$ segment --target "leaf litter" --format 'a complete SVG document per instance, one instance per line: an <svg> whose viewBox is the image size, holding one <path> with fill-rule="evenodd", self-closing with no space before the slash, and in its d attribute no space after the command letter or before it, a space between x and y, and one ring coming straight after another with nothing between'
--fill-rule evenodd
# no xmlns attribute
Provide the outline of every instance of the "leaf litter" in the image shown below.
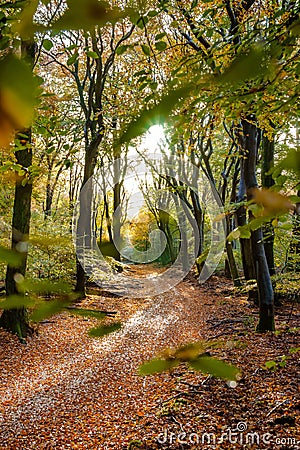
<svg viewBox="0 0 300 450"><path fill-rule="evenodd" d="M47 449L131 450L136 449L215 449L250 448L246 441L247 433L258 433L261 442L250 445L251 449L299 449L299 421L300 411L299 388L299 303L290 315L291 304L287 303L277 310L277 334L258 334L254 332L257 315L256 309L250 308L246 297L237 294L226 279L214 276L202 286L190 275L175 288L157 297L141 299L118 298L95 288L79 306L83 308L117 311L116 317L105 319L106 326L122 321L122 329L104 337L90 338L87 331L98 325L97 318L61 313L39 325L38 334L29 339L26 346L20 344L15 337L1 329L0 390L0 448L14 450ZM208 354L238 367L242 374L239 382L231 384L190 369L184 363L166 372L144 377L138 374L139 365L168 350L199 340L205 342ZM225 438L221 444L217 442L223 434L235 429L243 423L247 430L239 434L239 443L234 445ZM270 433L272 445L262 442L264 433ZM208 432L217 443L208 442ZM267 361L276 363L268 368Z"/></svg>

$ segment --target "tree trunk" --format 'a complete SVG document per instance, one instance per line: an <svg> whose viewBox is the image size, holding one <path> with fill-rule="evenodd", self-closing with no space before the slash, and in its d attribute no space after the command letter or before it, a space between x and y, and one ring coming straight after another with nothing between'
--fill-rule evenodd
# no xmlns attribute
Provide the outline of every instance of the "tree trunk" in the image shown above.
<svg viewBox="0 0 300 450"><path fill-rule="evenodd" d="M300 202L297 202L294 214L293 222L294 222L292 234L292 239L290 243L289 250L287 265L287 269L291 271L295 271L300 272L300 257L299 259L300 251ZM300 191L298 191L296 196L300 197Z"/></svg>
<svg viewBox="0 0 300 450"><path fill-rule="evenodd" d="M51 217L52 213L53 194L53 190L50 184L47 183L46 190L46 201L44 214L44 218Z"/></svg>
<svg viewBox="0 0 300 450"><path fill-rule="evenodd" d="M225 247L226 251L227 259L226 259L230 273L231 278L235 287L237 287L241 286L241 282L236 264L236 263L233 252L232 243L230 242L226 239L226 242ZM229 219L226 215L226 238L230 232L230 224Z"/></svg>
<svg viewBox="0 0 300 450"><path fill-rule="evenodd" d="M27 260L27 245L30 225L31 207L32 185L29 181L23 187L22 181L26 179L26 175L17 178L15 189L15 193L13 210L12 229L12 249L22 253L22 262L21 266L17 268L8 266L6 274L6 292L7 296L18 294L15 278L16 273L25 276ZM32 331L28 322L27 310L23 307L17 309L5 310L2 315L0 321L0 326L11 331L17 335L21 341L25 341L25 339ZM25 148L16 152L17 163L27 169L32 163L32 152L31 148ZM27 134L28 138L27 143L29 143L31 138L31 132L28 130L21 135Z"/></svg>
<svg viewBox="0 0 300 450"><path fill-rule="evenodd" d="M266 257L263 242L263 234L261 228L251 232L251 237L252 257L255 265L256 277L258 287L259 303L259 322L257 326L257 331L261 332L272 331L275 329L274 316L274 295ZM255 117L251 115L242 121L245 150L246 154L245 159L244 175L247 197L248 202L253 199L253 192L258 186L256 175L257 145L257 141L258 131L255 122ZM249 214L249 221L253 218L251 211Z"/></svg>
<svg viewBox="0 0 300 450"><path fill-rule="evenodd" d="M253 260L252 255L251 243L250 239L241 238L240 241L241 252L243 269L245 280L252 280L256 278L255 269ZM238 190L237 202L240 203L246 200L245 170L245 156L241 154L240 167L241 167L240 174L240 182ZM236 220L238 226L243 226L247 224L247 211L245 206L240 206L236 212Z"/></svg>
<svg viewBox="0 0 300 450"><path fill-rule="evenodd" d="M268 137L264 134L262 142L262 172L261 177L262 183L262 187L266 188L270 188L275 183L271 174L269 174L270 169L274 166L274 140L270 141ZM265 225L263 230L264 242L264 246L268 265L269 271L271 276L275 274L274 251L274 228L271 222Z"/></svg>
<svg viewBox="0 0 300 450"><path fill-rule="evenodd" d="M5 283L7 296L18 294L15 278L17 273L25 277L27 261L27 245L30 226L31 208L32 186L31 180L25 183L26 177L26 173L22 176L16 175L15 191L12 222L12 248L22 254L22 264L18 268L7 266L6 279ZM25 342L25 338L32 333L32 329L29 324L28 319L27 309L23 307L18 309L5 310L0 319L0 326L16 334L19 338L21 342ZM25 170L32 165L31 129L21 131L23 135L19 137L21 143L24 148L15 152L17 163L21 165ZM22 58L32 66L35 58L35 44L30 41L23 41L21 44L21 52Z"/></svg>
<svg viewBox="0 0 300 450"><path fill-rule="evenodd" d="M121 194L122 182L119 181L120 177L120 169L121 171L120 162L120 154L116 153L114 156L114 172L113 203L113 209L114 213L113 222L113 231L114 247L116 252L114 258L118 261L120 261L120 253L118 249L119 247L120 249L121 241Z"/></svg>
<svg viewBox="0 0 300 450"><path fill-rule="evenodd" d="M193 207L193 214L197 224L199 235L199 245L197 251L196 257L198 258L203 252L204 240L204 216L199 199L199 194L192 189L190 189L190 194ZM197 270L199 276L202 268L200 264L196 263L196 266Z"/></svg>
<svg viewBox="0 0 300 450"><path fill-rule="evenodd" d="M78 229L85 231L81 236L77 231L76 244L76 282L75 291L81 299L86 297L86 292L85 288L86 284L86 275L84 267L84 252L91 248L92 236L91 211L92 201L91 192L88 190L84 192L84 196L80 200L80 209L78 223ZM98 148L101 142L103 136L102 132L86 147L85 156L85 160L83 182L81 188L81 195L83 192L83 188L88 181L93 176L97 160L98 152Z"/></svg>

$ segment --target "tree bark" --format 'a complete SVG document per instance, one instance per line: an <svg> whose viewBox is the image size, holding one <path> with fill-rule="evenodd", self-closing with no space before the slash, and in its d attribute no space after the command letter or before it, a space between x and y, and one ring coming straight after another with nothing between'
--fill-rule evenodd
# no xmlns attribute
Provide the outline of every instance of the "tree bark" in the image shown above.
<svg viewBox="0 0 300 450"><path fill-rule="evenodd" d="M262 142L262 176L261 174L262 187L269 188L273 186L275 182L274 181L271 174L269 173L270 169L274 166L274 140L269 140L268 136L264 135ZM266 255L269 271L271 276L275 274L274 251L274 228L271 222L265 225L263 230L264 240L264 247Z"/></svg>
<svg viewBox="0 0 300 450"><path fill-rule="evenodd" d="M26 180L26 175L21 177L17 177L14 200L12 226L12 249L21 253L22 259L22 263L19 268L7 266L6 279L5 284L7 296L18 294L15 278L16 274L20 274L25 277L27 258L27 252L26 248L28 241L29 229L30 225L31 209L32 183L28 182L23 186L21 181ZM26 308L21 308L5 310L2 315L0 321L0 326L16 334L22 342L33 331L29 325ZM17 163L26 169L32 164L32 151L30 147L15 152ZM29 129L26 133L28 137L27 143L30 143L31 133ZM21 135L25 135L24 131Z"/></svg>
<svg viewBox="0 0 300 450"><path fill-rule="evenodd" d="M256 277L254 264L252 256L251 240L249 239L240 238L240 242L242 261L244 276L246 281L255 279ZM240 203L246 200L245 170L245 156L242 153L240 163L240 181L238 191L237 202ZM245 206L240 206L236 212L236 220L238 226L243 226L247 224L247 211Z"/></svg>
<svg viewBox="0 0 300 450"><path fill-rule="evenodd" d="M77 231L76 244L76 282L75 291L81 299L86 297L86 291L85 287L86 283L86 274L83 266L84 264L84 250L91 248L92 235L91 216L92 199L89 191L87 190L84 196L81 196L79 217L78 222L78 229L85 230L84 235L80 235ZM96 165L98 154L98 148L101 142L103 135L102 130L94 140L86 147L85 155L84 174L81 189L81 194L83 193L83 189L85 185L93 175Z"/></svg>
<svg viewBox="0 0 300 450"><path fill-rule="evenodd" d="M27 262L27 245L29 235L31 212L32 184L26 173L21 177L16 174L16 179L12 223L12 248L21 254L22 258L22 262L21 266L17 268L8 266L7 268L5 284L7 296L18 294L15 276L18 273L25 277ZM19 337L20 341L25 343L25 338L32 333L32 329L29 324L27 311L25 307L5 310L0 319L0 326L14 333ZM24 148L15 152L17 163L23 167L26 172L32 164L31 129L22 130L22 136L18 137ZM35 55L35 44L30 41L23 41L21 44L21 54L23 59L33 66Z"/></svg>
<svg viewBox="0 0 300 450"><path fill-rule="evenodd" d="M287 265L287 269L290 271L294 271L299 272L300 270L300 257L299 259L300 251L300 202L296 202L296 207L294 212L294 216L293 220L294 222L292 234L292 239L290 243L289 250ZM300 190L297 191L297 196L300 197Z"/></svg>
<svg viewBox="0 0 300 450"><path fill-rule="evenodd" d="M266 257L263 242L263 236L262 229L260 228L251 233L251 237L252 257L255 265L256 277L258 287L259 303L259 321L257 327L257 331L261 332L272 331L275 329L274 316L274 295ZM242 120L245 150L246 154L245 159L244 175L247 197L248 202L253 199L253 192L258 186L256 175L257 145L258 130L255 121L255 117L251 115ZM249 217L250 221L253 217L250 210Z"/></svg>

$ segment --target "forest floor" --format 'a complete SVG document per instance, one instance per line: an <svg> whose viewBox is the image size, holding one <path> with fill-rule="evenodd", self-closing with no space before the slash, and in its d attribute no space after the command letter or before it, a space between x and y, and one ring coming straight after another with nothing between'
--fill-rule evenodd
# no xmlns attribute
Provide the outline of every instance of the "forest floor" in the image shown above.
<svg viewBox="0 0 300 450"><path fill-rule="evenodd" d="M213 277L201 286L192 274L169 292L152 298L136 299L113 297L94 288L80 305L84 307L117 311L115 319L106 319L107 323L120 320L123 325L121 330L101 338L89 338L87 331L97 323L96 319L61 313L39 325L38 332L23 345L12 335L0 329L0 449L20 450L39 449L87 449L91 450L162 449L300 449L299 353L293 351L299 344L299 329L300 305L287 302L276 310L277 333L256 334L254 330L257 319L257 309L250 306L245 296L236 294L229 281L221 277ZM239 367L242 375L236 386L231 386L224 381L192 371L182 364L170 372L143 377L136 373L140 364L167 348L206 339L211 354ZM274 368L265 368L266 361L273 361Z"/></svg>

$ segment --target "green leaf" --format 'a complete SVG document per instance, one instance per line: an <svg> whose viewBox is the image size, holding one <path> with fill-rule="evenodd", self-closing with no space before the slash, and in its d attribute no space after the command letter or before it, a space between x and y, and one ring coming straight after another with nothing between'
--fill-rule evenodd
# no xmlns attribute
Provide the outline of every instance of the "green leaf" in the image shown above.
<svg viewBox="0 0 300 450"><path fill-rule="evenodd" d="M146 56L150 56L151 53L150 48L150 47L144 44L142 44L141 47L143 52Z"/></svg>
<svg viewBox="0 0 300 450"><path fill-rule="evenodd" d="M17 21L14 23L12 28L14 32L20 36L25 40L32 40L37 27L33 22L33 19L37 9L38 5L38 0L31 0L26 3L26 6L24 6L19 16Z"/></svg>
<svg viewBox="0 0 300 450"><path fill-rule="evenodd" d="M164 32L160 33L155 36L155 40L158 41L162 39L162 38L166 36L166 34L167 33Z"/></svg>
<svg viewBox="0 0 300 450"><path fill-rule="evenodd" d="M136 22L137 27L141 29L142 30L144 29L146 24L148 23L149 19L148 17L144 16L139 16Z"/></svg>
<svg viewBox="0 0 300 450"><path fill-rule="evenodd" d="M158 51L162 51L166 49L167 48L167 44L163 41L159 41L155 43L155 46Z"/></svg>
<svg viewBox="0 0 300 450"><path fill-rule="evenodd" d="M222 361L211 357L206 356L202 356L197 359L189 362L190 367L195 370L200 371L206 374L209 374L216 377L228 380L235 380L239 372L238 368L237 368Z"/></svg>
<svg viewBox="0 0 300 450"><path fill-rule="evenodd" d="M197 342L195 343L190 343L186 345L179 347L174 353L174 357L179 360L183 362L185 362L197 359L201 353L203 353L205 350L204 346L202 342Z"/></svg>
<svg viewBox="0 0 300 450"><path fill-rule="evenodd" d="M52 41L48 39L44 39L43 42L43 46L45 50L49 51L51 50L53 46L53 42Z"/></svg>
<svg viewBox="0 0 300 450"><path fill-rule="evenodd" d="M8 264L12 267L20 267L20 264L21 266L23 260L23 256L19 253L14 250L8 249L2 246L0 246L0 261L4 262Z"/></svg>
<svg viewBox="0 0 300 450"><path fill-rule="evenodd" d="M111 7L108 2L95 0L67 0L68 8L64 14L52 25L52 29L56 30L77 29L88 30L93 29L96 25L101 27L108 23L114 23L119 19L124 18L132 14L132 9L128 8L123 9L116 7Z"/></svg>
<svg viewBox="0 0 300 450"><path fill-rule="evenodd" d="M69 57L67 61L67 65L69 66L73 64L78 60L79 55L77 52L75 53Z"/></svg>
<svg viewBox="0 0 300 450"><path fill-rule="evenodd" d="M70 303L65 301L59 300L50 300L52 301L47 301L40 303L40 305L34 310L30 316L30 320L34 322L39 322L60 312Z"/></svg>
<svg viewBox="0 0 300 450"><path fill-rule="evenodd" d="M138 370L140 375L151 375L156 373L160 373L164 371L169 370L174 367L176 367L179 363L179 361L174 359L175 360L154 359L141 365Z"/></svg>
<svg viewBox="0 0 300 450"><path fill-rule="evenodd" d="M227 236L227 240L230 242L236 239L239 239L240 235L240 231L238 227L236 228Z"/></svg>
<svg viewBox="0 0 300 450"><path fill-rule="evenodd" d="M290 354L294 354L298 352L300 352L300 347L292 347L294 348L290 348L289 351Z"/></svg>
<svg viewBox="0 0 300 450"><path fill-rule="evenodd" d="M87 51L86 54L87 56L94 59L98 59L99 57L97 53L93 51Z"/></svg>
<svg viewBox="0 0 300 450"><path fill-rule="evenodd" d="M8 55L0 59L0 107L2 114L9 120L12 130L27 128L31 123L34 108L37 102L38 87L40 83L41 79L34 76L29 66L24 61L19 59L12 55ZM5 145L5 133L9 133L9 140L11 140L11 130L2 130L0 122L0 145Z"/></svg>
<svg viewBox="0 0 300 450"><path fill-rule="evenodd" d="M35 303L34 302L30 297L22 295L11 295L13 296L9 296L4 300L0 301L0 309L9 309L20 308L25 307L26 308L33 305Z"/></svg>
<svg viewBox="0 0 300 450"><path fill-rule="evenodd" d="M223 74L216 78L216 81L221 84L228 83L234 85L238 83L257 78L268 72L269 66L266 62L265 54L265 50L263 46L257 46L259 45L252 47L248 53L239 55L236 58Z"/></svg>
<svg viewBox="0 0 300 450"><path fill-rule="evenodd" d="M239 226L240 238L243 239L249 239L251 236L251 232L249 228L249 225L244 225L246 226Z"/></svg>
<svg viewBox="0 0 300 450"><path fill-rule="evenodd" d="M300 174L300 150L292 150L290 151L289 151L288 155L284 160L280 162L280 167L281 167L285 169L289 169L294 171L298 174Z"/></svg>
<svg viewBox="0 0 300 450"><path fill-rule="evenodd" d="M299 203L300 201L300 197L296 195L292 195L288 196L288 199L293 203Z"/></svg>
<svg viewBox="0 0 300 450"><path fill-rule="evenodd" d="M254 231L260 228L266 223L270 221L269 217L257 217L259 218L255 218L250 221L249 226L252 231Z"/></svg>
<svg viewBox="0 0 300 450"><path fill-rule="evenodd" d="M273 361L267 361L265 364L265 368L270 369L275 369L277 364L276 363L276 362L272 360Z"/></svg>
<svg viewBox="0 0 300 450"><path fill-rule="evenodd" d="M80 315L78 316L87 317L94 317L92 318L102 319L106 317L106 314L101 312L89 309L80 308L74 307L69 307L68 310L71 314Z"/></svg>
<svg viewBox="0 0 300 450"><path fill-rule="evenodd" d="M122 326L122 324L120 323L116 323L114 324L105 326L101 326L90 329L88 333L90 337L101 337L116 331L120 329Z"/></svg>
<svg viewBox="0 0 300 450"><path fill-rule="evenodd" d="M148 17L153 17L157 16L160 12L159 10L150 10L147 14Z"/></svg>
<svg viewBox="0 0 300 450"><path fill-rule="evenodd" d="M202 264L207 258L209 251L209 249L206 249L196 260L197 264Z"/></svg>
<svg viewBox="0 0 300 450"><path fill-rule="evenodd" d="M149 86L152 90L156 90L158 86L158 83L156 82L151 82L149 85Z"/></svg>
<svg viewBox="0 0 300 450"><path fill-rule="evenodd" d="M117 55L121 55L125 53L127 50L129 46L127 45L120 45L120 46L116 48L116 53Z"/></svg>

